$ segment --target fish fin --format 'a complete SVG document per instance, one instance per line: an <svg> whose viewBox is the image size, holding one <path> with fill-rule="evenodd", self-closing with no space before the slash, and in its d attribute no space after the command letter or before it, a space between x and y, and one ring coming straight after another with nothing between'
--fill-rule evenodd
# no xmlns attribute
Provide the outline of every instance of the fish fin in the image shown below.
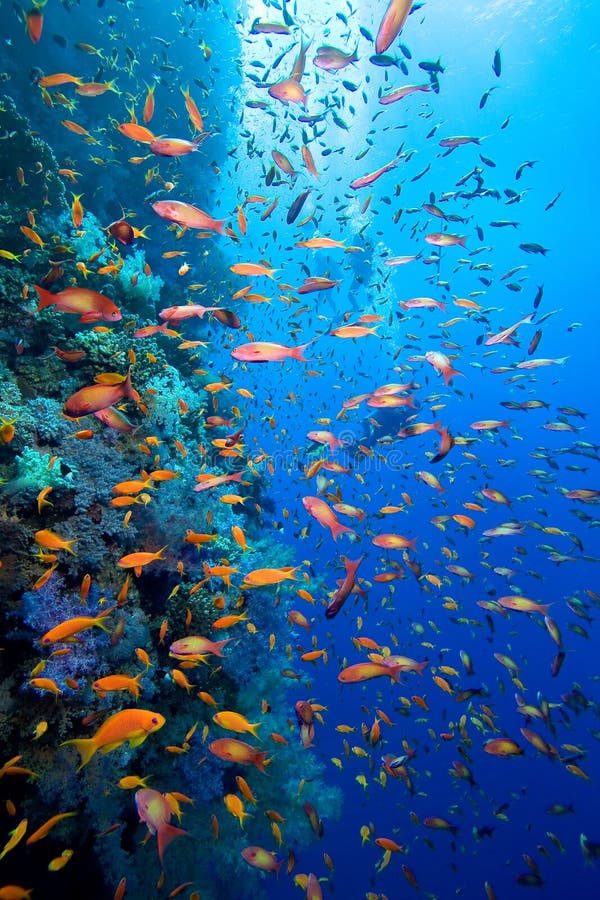
<svg viewBox="0 0 600 900"><path fill-rule="evenodd" d="M189 832L165 822L157 831L157 839L158 853L161 864L162 864L164 851L169 844L177 837L189 835Z"/></svg>
<svg viewBox="0 0 600 900"><path fill-rule="evenodd" d="M213 642L216 649L212 651L214 655L222 657L223 655L221 651L223 647L234 638L228 638L217 642Z"/></svg>
<svg viewBox="0 0 600 900"><path fill-rule="evenodd" d="M342 557L346 570L347 576L354 578L358 568L365 556L361 556L358 560L352 561L345 557Z"/></svg>
<svg viewBox="0 0 600 900"><path fill-rule="evenodd" d="M226 220L218 220L214 219L214 227L215 231L221 235L225 235L225 226Z"/></svg>
<svg viewBox="0 0 600 900"><path fill-rule="evenodd" d="M74 746L81 756L81 762L77 770L79 770L85 766L90 760L98 749L96 742L92 739L74 739L62 743L60 746L64 746L69 745Z"/></svg>
<svg viewBox="0 0 600 900"><path fill-rule="evenodd" d="M106 754L120 747L124 742L123 740L119 740L105 745L99 748L101 753ZM131 741L131 745L134 746L132 742Z"/></svg>
<svg viewBox="0 0 600 900"><path fill-rule="evenodd" d="M459 371L452 368L449 368L443 371L444 384L448 385L451 380L456 376L461 376L464 374Z"/></svg>
<svg viewBox="0 0 600 900"><path fill-rule="evenodd" d="M52 305L56 302L56 295L37 285L32 285L38 294L39 302L38 307L36 311L39 311Z"/></svg>
<svg viewBox="0 0 600 900"><path fill-rule="evenodd" d="M129 366L126 378L123 384L124 396L130 399L137 400L137 392L133 389L131 381L131 366Z"/></svg>
<svg viewBox="0 0 600 900"><path fill-rule="evenodd" d="M271 762L273 758L267 758L269 751L261 751L256 753L253 759L254 764L262 773L266 774L266 768Z"/></svg>
<svg viewBox="0 0 600 900"><path fill-rule="evenodd" d="M141 733L134 736L129 739L129 744L131 748L135 748L141 745L145 741L148 736L149 732L143 731ZM118 742L117 746L121 743L122 742Z"/></svg>
<svg viewBox="0 0 600 900"><path fill-rule="evenodd" d="M390 667L390 674L393 681L397 684L402 684L401 678L402 670L402 665Z"/></svg>
<svg viewBox="0 0 600 900"><path fill-rule="evenodd" d="M339 522L337 522L331 525L331 530L334 541L337 541L338 536L343 533L350 533L355 534L354 530L350 527L346 526Z"/></svg>
<svg viewBox="0 0 600 900"><path fill-rule="evenodd" d="M109 627L107 627L105 620L108 616L104 615L100 617L96 617L95 621L95 625L101 629L108 634L113 634Z"/></svg>
<svg viewBox="0 0 600 900"><path fill-rule="evenodd" d="M291 358L302 361L309 361L303 356L303 352L310 344L314 339L304 344L297 347L293 348L292 352L290 355Z"/></svg>

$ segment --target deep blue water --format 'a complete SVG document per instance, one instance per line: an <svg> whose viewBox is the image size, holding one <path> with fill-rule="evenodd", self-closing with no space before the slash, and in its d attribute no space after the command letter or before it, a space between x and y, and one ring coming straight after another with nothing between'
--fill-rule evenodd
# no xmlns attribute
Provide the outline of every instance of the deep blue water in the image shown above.
<svg viewBox="0 0 600 900"><path fill-rule="evenodd" d="M184 880L203 897L303 897L294 875L315 872L325 897L412 896L401 865L409 866L424 896L478 898L519 896L519 875L538 874L536 890L547 898L596 896L599 863L583 858L581 836L600 843L593 796L600 773L595 619L598 614L598 497L568 498L566 492L599 489L595 365L598 323L593 231L599 127L594 98L599 16L594 2L419 3L388 52L398 63L384 67L368 61L375 50L358 26L375 35L386 4L288 6L290 34L250 34L253 20L283 22L277 3L247 9L215 4L49 3L41 40L32 44L13 5L2 3L2 88L64 166L81 174L67 190L83 194L85 233L125 216L151 238L117 250L127 260L139 249L163 286L143 304L92 271L85 284L123 303L124 320L114 325L117 366L108 352L84 375L40 376L36 394L63 402L98 372L126 369L127 327L158 323L158 310L188 301L235 310L243 325L237 331L205 318L173 326L188 338L210 342L193 365L161 335L162 361L181 371L178 383L198 422L183 443L203 443L216 472L228 465L208 444L244 426L242 454L262 476L236 511L191 490L205 456L178 457L172 442L186 426L127 408L141 431L116 443L102 430L82 453L97 457L97 484L133 478L151 463L134 448L143 435L157 434L164 444L159 466L181 470L181 487L160 485L155 503L134 511L140 541L90 519L77 562L60 556L60 573L76 597L82 575L91 568L97 592L116 597L119 556L168 544L168 562L153 583L144 576L131 603L147 627L144 645L157 661L143 705L164 713L168 725L133 754L115 753L87 767L74 788L75 759L56 749L62 740L83 736L78 719L100 707L90 690L46 701L24 686L40 653L32 647L44 630L36 617L7 627L7 642L18 639L25 660L6 690L28 718L52 720L44 762L54 778L1 795L25 809L33 827L66 808L70 791L85 824L78 833L64 829L52 848L76 847L75 857L59 874L45 872L50 855L20 846L0 862L0 882L34 886L33 897L80 896L86 868L98 864L93 896L112 898L120 875L127 877L127 897L145 896L160 874L153 843L143 847L132 800L113 788L121 775L154 773L152 788L189 793L196 802L182 820L193 836L166 851L164 897ZM186 670L192 681L257 722L266 698L261 745L274 751L267 775L217 764L195 736L188 762L162 752L198 720L210 726L208 742L222 736L194 695L164 689L172 663L158 643L158 627L166 616L173 639L182 635L182 613L195 602L185 591L224 556L238 566L226 611L231 612L246 570L295 564L297 581L251 591L247 611L259 634L228 647L224 673ZM153 134L191 138L180 89L190 86L211 135L198 151L174 160L155 156L138 165L127 160L148 150L115 130L133 103L139 121L149 83L156 83ZM25 349L15 357L21 327L16 315L3 322L3 382L22 385L48 346L62 338L75 350L89 329L73 320L65 334L25 330ZM85 526L63 502L43 521L19 502L14 455L8 443L1 451L8 512L19 539L47 526L70 537ZM430 662L422 674L340 685L338 671L368 658L351 640L362 636L395 653ZM149 205L168 196L194 204L230 225L235 233L200 241L190 231L178 241ZM34 79L57 72L116 83L122 92L79 99L71 84L51 89L79 102L72 108L45 105ZM22 255L23 283L39 283L48 259L21 235L12 193L2 218L2 247ZM316 494L364 511L362 519L339 517L357 533L334 540L301 503ZM384 414L363 404L343 413L343 401L397 382L413 382L414 407ZM305 344L307 360L237 364L231 349L250 340ZM272 100L265 87L289 75L302 38L311 41L302 82L308 108ZM563 666L554 677L550 668L558 650L539 614L480 607L512 593L546 605L562 636ZM240 862L240 849L250 844L297 857L294 872L266 876ZM220 800L242 770L258 800L243 834ZM360 558L359 588L334 620L324 619L324 604L344 573L342 556ZM176 576L185 530L212 531L206 510L212 509L220 548L185 557L190 580ZM440 59L439 91L419 92L386 107L377 102L382 91L430 81L420 62ZM311 749L299 745L293 704L308 699L324 707ZM322 43L358 52L359 61L336 73L316 70L312 59ZM50 207L37 211L38 232L74 242L71 216ZM398 439L397 430L413 422L439 422L456 442L437 464L438 433ZM100 634L81 681L136 665L103 654ZM3 587L12 614L42 569L20 581L7 557ZM406 763L412 786L382 773L382 755L402 756L404 740L415 754ZM382 317L374 334L346 340L329 333L365 315ZM423 354L446 352L461 373L446 387ZM502 735L515 740L524 753L508 760L484 752L485 742ZM371 540L384 532L418 539L413 552L379 549ZM280 850L263 813L279 799L287 814ZM263 261L277 270L273 280L232 274L230 265ZM115 854L90 836L119 820L126 823ZM236 522L261 549L246 561L228 535ZM300 296L294 291L310 274L340 281L334 289ZM153 376L138 341L132 378L141 394ZM349 182L394 160L401 161L371 186L353 192ZM295 244L322 235L359 250L304 250ZM347 445L332 453L306 437L314 429L331 431ZM390 838L404 847L381 872L376 838ZM320 457L341 463L348 472L327 472L306 480L306 467ZM301 803L308 798L325 824L322 839L312 837ZM465 246L431 247L424 235L444 231L466 237ZM64 431L32 446L70 458ZM534 312L516 334L517 344L484 342ZM273 149L288 156L297 174L270 173ZM402 310L399 301L431 297L446 308ZM201 417L218 413L233 418L230 427L204 431ZM250 283L271 302L255 304L231 295ZM521 734L521 727L539 734L555 749L543 754ZM65 118L85 127L99 143L89 144L60 123ZM30 736L15 744L13 728L4 758L30 751ZM544 720L518 713L518 701L550 709ZM294 225L285 218L295 197L311 191ZM164 600L180 579L186 599L176 611ZM310 632L287 622L290 607L312 619ZM378 717L382 737L373 747L360 732ZM453 834L422 825L426 817L442 817L458 830ZM454 135L478 138L447 153L439 142ZM486 538L483 532L511 521L519 534ZM319 178L313 179L302 163L301 145L311 149ZM467 764L475 784L449 774L456 761ZM19 148L2 167L12 191ZM516 682L493 654L505 654L519 667ZM564 360L563 364L517 369L525 359ZM209 817L217 813L223 834L213 848ZM24 415L27 393L0 413ZM414 476L418 471L436 475L443 493ZM327 650L327 660L300 660L312 648ZM386 257L417 256L407 265L387 267ZM501 492L511 506L483 497L486 487ZM472 429L481 420L508 420L507 426ZM451 221L427 213L422 204L436 204ZM90 260L84 234L74 259ZM286 735L288 748L268 740L270 731ZM560 817L546 811L558 803L574 810ZM476 312L452 303L458 297L478 303ZM461 703L455 696L471 687L482 691ZM227 388L212 395L202 385L221 381ZM264 223L259 217L276 197L279 205ZM68 266L61 288L82 275ZM236 214L241 203L248 219L245 235ZM466 672L459 651L470 655L475 674ZM2 818L6 835L23 817ZM314 607L295 593L300 587L314 595ZM384 572L403 572L402 579L374 580ZM507 409L536 399L542 408ZM492 70L496 50L502 55L500 76ZM447 571L448 565L465 567L469 578ZM538 328L539 349L527 353ZM29 156L24 178L35 178Z"/></svg>

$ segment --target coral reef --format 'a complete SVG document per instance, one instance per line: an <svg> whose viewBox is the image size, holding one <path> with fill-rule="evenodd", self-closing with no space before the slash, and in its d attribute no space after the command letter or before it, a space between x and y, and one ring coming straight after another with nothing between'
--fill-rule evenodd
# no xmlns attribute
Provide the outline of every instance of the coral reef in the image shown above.
<svg viewBox="0 0 600 900"><path fill-rule="evenodd" d="M288 665L290 585L260 591L239 587L244 573L252 568L294 565L292 551L264 535L262 511L270 509L267 480L252 465L242 438L224 447L223 430L209 431L208 417L218 412L225 422L242 424L233 393L216 396L207 390L210 329L223 327L206 319L185 323L181 330L191 346L181 350L178 333L133 337L142 325L156 326L159 308L182 303L182 288L143 234L130 246L119 246L107 231L106 209L132 174L108 186L104 196L77 188L73 170L106 163L95 149L89 161L67 157L60 168L55 154L9 97L0 97L3 138L0 142L0 245L6 252L0 260L0 416L3 436L0 445L0 586L6 625L0 657L0 754L3 761L22 753L24 771L18 791L19 806L35 825L60 811L77 810L78 819L61 823L51 837L56 847L73 847L77 875L98 865L96 896L111 896L124 872L140 896L155 896L160 866L153 840L140 847L144 829L137 822L133 792L118 784L125 775L149 777L156 790L184 793L182 826L191 834L168 849L166 871L195 880L203 898L241 898L233 880L248 877L240 850L253 842L276 848L276 837L261 810L272 807L285 821L281 848L302 847L312 839L302 804L307 799L329 817L339 813L340 795L323 784L324 768L301 743L280 674ZM127 742L95 757L79 771L76 751L62 742L92 736L110 714L137 704L165 716L165 727L136 747ZM209 744L225 734L213 721L213 703L262 723L261 748L270 748L269 775L225 762L209 751ZM122 427L110 427L91 414L74 421L65 415L64 401L80 389L123 377L129 368L134 391L117 404ZM122 318L114 322L91 321L53 306L39 310L34 284L56 293L74 285L104 294L119 308ZM195 235L187 234L182 242L193 261L194 279L210 282L211 290L188 299L217 306L230 291L230 276L220 247L199 253ZM190 667L169 655L170 643L190 633L228 642L222 652ZM262 808L247 819L244 832L223 806L223 794L237 791L236 774L246 777ZM69 620L106 614L108 633L95 623L48 647L39 643L45 632ZM219 501L228 488L196 493L199 475L231 476L243 473L236 504ZM124 691L94 692L96 679L116 674L139 680L140 698ZM181 178L177 161L160 161L147 177L160 183ZM30 876L36 896L44 896L47 862ZM216 632L212 626L224 614L244 616L235 627ZM81 107L69 124L100 133ZM125 569L124 557L137 553L155 555L151 561ZM83 194L86 210L76 220L71 199ZM75 108L67 89L50 100ZM251 549L242 548L232 529L242 528ZM213 820L221 828L219 842L207 839ZM215 153L225 155L225 139L215 134ZM258 873L250 893L259 898ZM100 139L86 132L90 146ZM134 482L129 492L118 485Z"/></svg>

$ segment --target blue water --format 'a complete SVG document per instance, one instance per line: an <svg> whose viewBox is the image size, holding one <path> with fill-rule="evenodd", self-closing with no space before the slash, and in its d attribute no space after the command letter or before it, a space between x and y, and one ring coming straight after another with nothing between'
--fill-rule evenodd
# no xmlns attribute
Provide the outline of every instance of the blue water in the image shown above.
<svg viewBox="0 0 600 900"><path fill-rule="evenodd" d="M566 498L574 490L598 491L598 417L594 370L597 327L593 232L599 122L593 105L599 17L594 2L419 3L389 51L397 65L373 65L374 48L359 26L375 36L386 5L288 5L289 34L250 33L253 21L283 22L277 3L236 8L229 4L47 3L39 43L29 40L18 7L2 2L2 90L57 157L54 166L79 172L64 196L44 206L30 139L0 120L0 155L5 191L0 246L20 258L0 260L7 308L2 318L2 403L0 413L17 431L0 449L7 527L0 571L6 606L3 761L18 755L40 778L3 777L2 838L27 816L30 832L55 813L79 810L40 844L16 846L0 863L0 885L15 883L46 897L114 897L120 877L127 878L126 897L165 896L188 880L181 897L303 897L301 873L317 875L324 896L409 898L408 866L423 896L449 897L518 897L526 874L544 897L596 896L599 864L583 857L581 838L600 843L593 796L600 773L595 621L597 617L598 497ZM133 648L144 647L153 661L138 705L164 714L167 724L138 748L99 755L76 776L77 755L58 744L95 733L81 726L84 715L136 705L127 694L102 703L89 687L99 675L140 672ZM213 709L171 682L168 645L185 632L235 640L206 666L183 670L193 684L261 726L260 748L272 751L267 773L219 761L207 746L227 734L212 723ZM166 545L166 561L132 579L123 642L115 646L100 630L85 631L69 656L52 659L36 643L48 628L80 613L79 584L91 572L90 615L114 603L123 580L117 559ZM23 284L40 284L59 243L74 247L52 292L74 283L105 293L122 308L123 318L103 334L56 310L37 314L31 296L17 302ZM135 351L132 380L145 406L123 406L138 431L121 437L89 417L65 425L60 404L102 372L123 371ZM145 846L132 792L115 787L122 775L151 775L150 787L187 794L182 824L191 834L167 848L163 885L153 836ZM181 90L189 87L211 135L197 151L172 160L118 134L132 104L140 124L148 84L155 84L152 134L191 139ZM134 340L132 329L159 323L158 311L189 302L232 309L242 321L237 331L207 316L172 324L187 339L209 342L194 359L165 336ZM341 685L337 673L374 652L353 643L358 637L429 665L419 674ZM223 236L176 235L149 205L167 197L195 204L234 230ZM154 467L179 472L178 481L158 483L147 506L133 505L130 529L110 504L113 485ZM57 571L37 593L34 534L45 527L79 541L76 558L59 551ZM239 468L210 444L241 429L245 483L193 493L202 466L217 474ZM356 533L334 539L306 510L302 498L315 495L361 509L361 518L338 517ZM306 346L306 361L236 363L230 351L251 340ZM28 450L62 458L51 509L36 513L36 494L48 481L24 478ZM412 382L413 407L383 413L364 404L344 411L345 400L400 382ZM302 39L311 41L303 78L307 109L270 98L266 87L290 75ZM99 83L113 79L121 92L80 98L71 83L48 90L55 104L46 106L36 80L60 71ZM503 611L494 601L512 594L546 604L562 635L563 667L552 675L556 647L539 612ZM343 557L362 560L357 587L335 619L326 620L323 609L344 573ZM242 831L222 803L242 774L257 798ZM430 83L420 62L440 60L439 87L384 106L378 96L402 85ZM123 217L149 236L93 257L109 240L99 229ZM296 580L248 591L240 588L245 572L297 565ZM312 62L322 43L358 53L358 61L336 73L319 71ZM319 704L313 746L302 748L294 708L299 699ZM438 431L401 439L396 432L412 422L440 423L456 443L438 463ZM275 852L282 871L264 876L241 860L241 849L256 845ZM347 340L329 334L364 315L381 317L374 333ZM41 658L63 692L56 700L27 684ZM225 559L236 568L229 592L217 576L198 594L189 588ZM460 372L447 387L423 356L442 350ZM89 352L80 370L47 359L53 344ZM209 634L211 622L244 606L255 635L242 625ZM507 759L484 752L486 741L504 736L516 741L523 754ZM391 533L417 540L414 551L379 549L372 538ZM328 276L340 286L306 296L295 292L307 276ZM274 279L233 274L232 264L263 262L276 269ZM348 184L400 156L399 164L369 186L353 192ZM381 768L383 755L403 756L412 787ZM44 249L23 235L26 189ZM330 431L346 445L333 452L306 437L311 430ZM436 248L424 236L445 231L465 237L465 245ZM340 241L342 248L309 250L295 245L318 235ZM183 541L187 529L220 535L197 551ZM484 342L534 312L509 344ZM81 194L86 213L79 230L71 223L71 192ZM272 149L287 155L297 175L272 172ZM399 301L431 297L446 309L402 309ZM95 271L122 256L128 280ZM347 471L305 473L318 458L339 463ZM309 801L325 829L317 839L301 806ZM311 191L294 225L285 219L295 197ZM404 847L383 866L379 837ZM477 138L447 153L438 142L456 135ZM283 814L280 848L264 810ZM231 297L250 283L269 303ZM308 143L319 177L313 178L302 163L302 143ZM67 847L76 853L58 873L46 868ZM254 551L243 555L230 533L236 523ZM186 753L166 752L198 722ZM553 749L540 753L519 729L539 734ZM488 537L482 532L515 522L517 535ZM467 764L474 784L449 773L456 762ZM448 820L455 833L422 824L430 816ZM310 631L289 622L291 608L310 619ZM526 359L560 360L534 369L515 368ZM382 734L374 744L361 733L377 720ZM219 503L219 495L240 492L244 506ZM87 129L95 144L60 123L66 119ZM205 417L219 414L231 424L208 430ZM30 735L41 719L51 726L38 743ZM436 204L453 222L428 214L422 204ZM486 488L502 492L510 506L481 495ZM404 254L416 260L390 268L384 260ZM481 420L507 420L506 426L473 429ZM138 449L148 435L162 442L147 453ZM327 652L313 663L299 658L313 648ZM493 656L507 655L519 670L513 674ZM424 483L418 472L436 476L443 491ZM93 441L66 437L89 426ZM479 311L452 303L456 298L476 301ZM481 692L458 703L456 694L473 688ZM259 218L276 197L279 204L266 221ZM523 701L536 708L529 717L516 711ZM540 408L506 408L535 399ZM19 195L17 165L27 182ZM539 349L527 353L538 328Z"/></svg>

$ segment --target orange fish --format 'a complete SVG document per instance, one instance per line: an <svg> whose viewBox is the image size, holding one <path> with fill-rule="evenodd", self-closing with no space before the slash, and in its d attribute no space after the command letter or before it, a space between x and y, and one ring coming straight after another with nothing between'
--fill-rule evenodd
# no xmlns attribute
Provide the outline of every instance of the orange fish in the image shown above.
<svg viewBox="0 0 600 900"><path fill-rule="evenodd" d="M39 297L39 305L36 312L51 306L62 312L72 313L80 315L80 321L85 323L102 321L113 322L121 320L122 316L120 311L112 301L104 295L95 291L79 287L71 287L54 294L37 285L33 285Z"/></svg>
<svg viewBox="0 0 600 900"><path fill-rule="evenodd" d="M487 430L495 430L501 427L509 428L509 420L493 420L489 419L487 420L482 420L471 423L471 428L478 431Z"/></svg>
<svg viewBox="0 0 600 900"><path fill-rule="evenodd" d="M40 3L36 5L25 14L25 22L27 34L32 43L36 44L40 39L43 31L44 17L41 7L44 3Z"/></svg>
<svg viewBox="0 0 600 900"><path fill-rule="evenodd" d="M224 234L225 220L217 220L197 207L181 201L169 200L163 200L152 203L152 208L157 215L168 220L188 228L214 231L220 234Z"/></svg>
<svg viewBox="0 0 600 900"><path fill-rule="evenodd" d="M257 569L245 575L242 587L252 587L279 584L285 580L295 580L294 575L299 567L284 566L286 567L276 568Z"/></svg>
<svg viewBox="0 0 600 900"><path fill-rule="evenodd" d="M74 549L73 551L72 546L78 539L65 540L56 533L48 529L43 529L38 531L34 535L34 540L43 548L53 550L65 550L73 555L76 555Z"/></svg>
<svg viewBox="0 0 600 900"><path fill-rule="evenodd" d="M54 643L70 641L74 636L82 631L94 627L98 627L107 633L110 633L105 620L111 614L112 609L99 613L96 617L88 616L80 616L68 619L54 627L44 634L40 640L41 645L47 646Z"/></svg>
<svg viewBox="0 0 600 900"><path fill-rule="evenodd" d="M136 808L141 821L148 827L148 831L152 835L156 834L159 859L162 865L164 852L167 846L177 837L188 835L187 831L169 824L173 811L173 805L169 794L162 794L156 790L149 788L144 788L137 791L135 795Z"/></svg>
<svg viewBox="0 0 600 900"><path fill-rule="evenodd" d="M316 168L312 154L308 146L303 144L301 151L302 157L305 165L308 171L313 177L318 178L319 174Z"/></svg>
<svg viewBox="0 0 600 900"><path fill-rule="evenodd" d="M80 84L75 88L75 92L82 96L90 97L99 96L109 91L118 92L114 81L108 82L91 82Z"/></svg>
<svg viewBox="0 0 600 900"><path fill-rule="evenodd" d="M229 762L246 765L255 765L262 772L266 774L265 767L272 761L268 758L268 751L260 751L245 742L230 738L222 738L211 742L208 746L209 751L219 758Z"/></svg>
<svg viewBox="0 0 600 900"><path fill-rule="evenodd" d="M14 438L16 432L14 426L17 421L17 418L10 420L0 417L0 441L4 444L10 444Z"/></svg>
<svg viewBox="0 0 600 900"><path fill-rule="evenodd" d="M396 682L400 682L398 675L401 670L401 666L388 665L381 663L369 662L371 663L360 663L349 666L342 670L338 675L338 681L345 683L357 683L374 678L385 676L389 677Z"/></svg>
<svg viewBox="0 0 600 900"><path fill-rule="evenodd" d="M245 733L250 733L257 738L259 737L256 731L263 723L251 723L241 714L233 711L223 710L213 715L213 721L222 728L233 731L240 734Z"/></svg>
<svg viewBox="0 0 600 900"><path fill-rule="evenodd" d="M125 381L117 384L96 384L82 388L68 398L64 405L64 412L71 417L76 418L93 413L104 411L124 398L138 399L137 393L131 385L130 370L128 372Z"/></svg>
<svg viewBox="0 0 600 900"><path fill-rule="evenodd" d="M43 249L46 246L45 243L39 235L31 228L27 226L20 226L20 230L27 238L38 246Z"/></svg>
<svg viewBox="0 0 600 900"><path fill-rule="evenodd" d="M132 748L141 745L149 735L162 727L166 720L161 714L143 709L133 708L121 710L106 719L94 736L88 739L76 739L63 742L60 746L73 745L80 754L81 758L79 769L83 768L98 750L105 753L117 748L128 742Z"/></svg>
<svg viewBox="0 0 600 900"><path fill-rule="evenodd" d="M178 659L184 660L198 658L206 654L213 654L220 657L223 657L222 648L232 640L231 638L216 642L211 641L207 638L195 635L192 635L174 642L169 649L170 655Z"/></svg>
<svg viewBox="0 0 600 900"><path fill-rule="evenodd" d="M232 535L234 539L243 552L250 549L247 544L246 536L242 528L237 525L233 525L231 528Z"/></svg>
<svg viewBox="0 0 600 900"><path fill-rule="evenodd" d="M401 31L409 15L412 5L412 0L390 0L388 7L381 21L378 31L375 44L375 53L380 54L385 53Z"/></svg>
<svg viewBox="0 0 600 900"><path fill-rule="evenodd" d="M301 361L307 361L302 353L311 342L310 342L294 347L289 347L278 343L266 342L251 342L238 346L231 351L231 355L234 359L245 362L257 362L282 361L289 358Z"/></svg>
<svg viewBox="0 0 600 900"><path fill-rule="evenodd" d="M151 120L154 114L155 105L154 102L154 92L156 85L154 84L147 86L147 93L144 104L142 116L145 124L148 124Z"/></svg>
<svg viewBox="0 0 600 900"><path fill-rule="evenodd" d="M436 371L443 375L444 383L446 386L455 376L464 374L457 370L453 369L449 358L444 354L438 351L429 351L425 353L425 360L430 363Z"/></svg>
<svg viewBox="0 0 600 900"><path fill-rule="evenodd" d="M265 872L278 872L284 862L284 859L278 861L274 853L257 846L249 846L244 848L241 852L242 857L248 864Z"/></svg>
<svg viewBox="0 0 600 900"><path fill-rule="evenodd" d="M133 568L135 574L139 576L143 567L153 562L165 559L164 553L168 545L166 545L158 551L154 552L136 552L126 555L117 561L117 565L121 568Z"/></svg>
<svg viewBox="0 0 600 900"><path fill-rule="evenodd" d="M519 611L528 613L537 612L547 616L549 608L551 604L540 604L525 597L513 595L509 595L497 599L498 604L503 608L515 611Z"/></svg>
<svg viewBox="0 0 600 900"><path fill-rule="evenodd" d="M98 679L92 683L92 689L99 697L105 698L108 692L128 691L137 699L140 693L140 681L145 672L140 672L137 676L133 677L119 674L111 675Z"/></svg>
<svg viewBox="0 0 600 900"><path fill-rule="evenodd" d="M60 86L69 83L79 85L83 83L81 78L65 73L57 73L49 76L43 76L36 81L40 87L44 88Z"/></svg>
<svg viewBox="0 0 600 900"><path fill-rule="evenodd" d="M485 752L505 758L510 756L523 755L524 753L523 749L514 741L508 738L495 738L488 741L484 745Z"/></svg>
<svg viewBox="0 0 600 900"><path fill-rule="evenodd" d="M223 629L227 629L241 622L248 622L248 617L246 613L239 615L226 615L221 617L212 623L211 627L217 630Z"/></svg>
<svg viewBox="0 0 600 900"><path fill-rule="evenodd" d="M354 530L339 522L338 518L330 507L321 498L312 496L307 496L302 498L302 502L305 508L322 526L330 529L334 542L340 534L345 533L355 534Z"/></svg>
<svg viewBox="0 0 600 900"><path fill-rule="evenodd" d="M372 539L372 543L376 546L388 549L410 549L414 551L416 546L417 538L410 540L400 535L394 534L381 534Z"/></svg>
<svg viewBox="0 0 600 900"><path fill-rule="evenodd" d="M177 157L198 151L202 142L211 135L208 132L197 136L192 140L177 138L157 138L150 143L149 148L151 152L158 156L173 157Z"/></svg>
<svg viewBox="0 0 600 900"><path fill-rule="evenodd" d="M25 845L29 845L38 841L44 838L56 824L66 818L72 817L78 814L76 811L72 811L59 814L53 816L28 837Z"/></svg>
<svg viewBox="0 0 600 900"><path fill-rule="evenodd" d="M136 141L149 144L157 138L150 130L145 127L133 122L117 124L118 130L125 136Z"/></svg>
<svg viewBox="0 0 600 900"><path fill-rule="evenodd" d="M300 83L293 77L281 81L271 86L268 90L269 95L275 99L277 99L284 103L292 102L306 107L307 99L307 95Z"/></svg>
<svg viewBox="0 0 600 900"><path fill-rule="evenodd" d="M317 237L295 243L295 246L300 248L315 249L329 249L338 248L345 249L345 243L326 237Z"/></svg>
<svg viewBox="0 0 600 900"><path fill-rule="evenodd" d="M185 106L189 116L190 120L197 131L203 132L204 128L202 117L195 102L190 95L189 87L185 89L181 88L182 93L185 99Z"/></svg>
<svg viewBox="0 0 600 900"><path fill-rule="evenodd" d="M273 279L273 273L277 271L277 269L268 267L259 263L236 263L229 268L235 274L254 276L266 276Z"/></svg>
<svg viewBox="0 0 600 900"><path fill-rule="evenodd" d="M237 818L243 830L244 827L244 820L252 814L245 812L242 800L236 794L226 794L223 799L227 810L233 817Z"/></svg>
<svg viewBox="0 0 600 900"><path fill-rule="evenodd" d="M459 524L464 527L473 529L477 525L474 519L464 514L453 514L451 518Z"/></svg>

